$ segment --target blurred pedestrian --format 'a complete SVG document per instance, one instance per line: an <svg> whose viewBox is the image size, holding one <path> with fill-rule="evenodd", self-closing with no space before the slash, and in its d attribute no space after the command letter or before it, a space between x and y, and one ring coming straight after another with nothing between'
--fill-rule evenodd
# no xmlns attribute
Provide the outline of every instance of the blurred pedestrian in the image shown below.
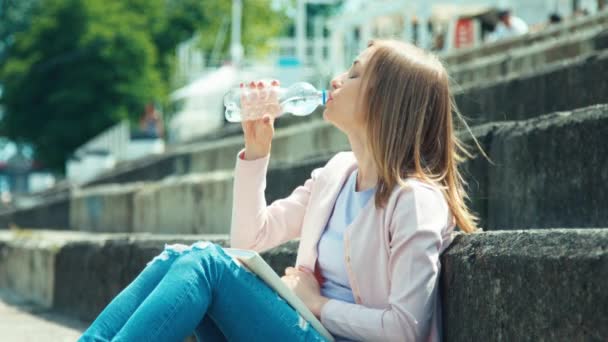
<svg viewBox="0 0 608 342"><path fill-rule="evenodd" d="M560 14L556 12L555 12L551 14L550 13L549 20L549 24L556 24L562 22L562 18Z"/></svg>
<svg viewBox="0 0 608 342"><path fill-rule="evenodd" d="M164 128L161 113L157 111L153 103L148 103L145 107L145 109L140 120L139 126L140 134L149 137L158 138L162 138L164 133Z"/></svg>
<svg viewBox="0 0 608 342"><path fill-rule="evenodd" d="M522 35L528 33L529 29L528 25L526 24L524 20L514 15L512 15L510 9L498 11L498 16L499 20L494 31L488 35L487 41L490 42L497 41L514 37Z"/></svg>

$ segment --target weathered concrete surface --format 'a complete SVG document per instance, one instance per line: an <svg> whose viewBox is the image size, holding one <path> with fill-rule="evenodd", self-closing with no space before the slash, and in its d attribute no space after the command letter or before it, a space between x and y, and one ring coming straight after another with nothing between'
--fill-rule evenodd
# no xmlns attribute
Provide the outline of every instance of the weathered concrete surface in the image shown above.
<svg viewBox="0 0 608 342"><path fill-rule="evenodd" d="M547 230L524 230L493 232L481 232L469 235L459 234L442 256L442 273L440 281L446 341L520 341L599 341L608 334L608 293L605 280L608 276L608 229L551 229ZM146 263L161 252L165 243L191 243L206 239L226 247L227 236L195 235L99 234L72 232L40 231L32 239L66 240L53 258L54 286L52 308L84 321L92 321L108 303L141 272ZM262 255L278 274L283 274L285 267L294 263L298 242L291 241ZM21 249L22 243L15 244L11 236L0 233L0 251L8 245ZM0 262L6 263L6 256L0 255Z"/></svg>
<svg viewBox="0 0 608 342"><path fill-rule="evenodd" d="M608 166L606 137L608 133L608 105L596 105L569 112L559 112L528 120L494 123L473 127L472 131L490 158L490 163L477 152L477 157L464 163L462 167L464 177L468 182L467 191L471 199L471 206L481 218L480 226L487 230L562 227L603 227L608 220L608 212L605 208L608 201ZM474 146L472 139L465 133L461 133L461 138L470 146Z"/></svg>
<svg viewBox="0 0 608 342"><path fill-rule="evenodd" d="M189 244L202 240L209 240L226 247L227 240L226 236L195 236L165 235L153 236L116 234L102 239L86 239L65 245L55 259L56 275L54 298L54 308L59 311L69 313L80 319L87 321L93 320L109 302L141 272L148 261L162 252L164 244L179 243Z"/></svg>
<svg viewBox="0 0 608 342"><path fill-rule="evenodd" d="M184 234L228 234L230 229L233 194L233 171L207 173L168 178L162 182L145 187L134 196L135 200L134 213L135 220L134 231L141 232ZM327 156L293 164L285 163L269 169L267 176L267 187L266 196L268 205L277 199L286 197L298 186L302 185L310 176L313 169L324 166L330 157Z"/></svg>
<svg viewBox="0 0 608 342"><path fill-rule="evenodd" d="M26 299L33 301L44 307L49 308L53 305L53 297L55 273L54 262L56 255L66 242L70 240L78 239L80 235L63 233L59 231L53 234L47 233L44 239L39 238L39 233L27 230L0 231L0 288L9 289L18 293Z"/></svg>
<svg viewBox="0 0 608 342"><path fill-rule="evenodd" d="M571 110L595 104L608 102L608 70L608 49L602 52L574 58L570 60L554 63L527 75L512 75L503 79L460 89L455 92L455 98L461 112L471 119L471 124L478 124L496 121L515 120L527 119L555 111Z"/></svg>
<svg viewBox="0 0 608 342"><path fill-rule="evenodd" d="M76 230L99 232L103 231L110 232L132 232L134 224L133 211L134 213L134 194L139 190L143 188L144 183L130 183L126 184L116 184L104 185L74 190L70 202L70 228Z"/></svg>
<svg viewBox="0 0 608 342"><path fill-rule="evenodd" d="M491 232L458 236L442 258L443 273L441 279L444 314L444 335L446 341L603 341L608 337L608 291L606 279L608 279L608 229L562 229Z"/></svg>
<svg viewBox="0 0 608 342"><path fill-rule="evenodd" d="M169 151L163 154L148 156L147 157L124 163L113 169L103 173L83 186L93 186L102 184L117 183L124 183L142 181L151 181L160 180L168 175L178 173L175 169L175 155Z"/></svg>
<svg viewBox="0 0 608 342"><path fill-rule="evenodd" d="M526 34L526 35L512 39L508 39L482 45L478 47L458 50L442 55L442 59L449 65L459 65L480 58L492 55L496 55L519 48L528 46L569 35L578 32L594 28L600 26L605 27L608 23L608 9L602 12L591 16L577 18L555 25L546 28L538 32Z"/></svg>
<svg viewBox="0 0 608 342"><path fill-rule="evenodd" d="M230 228L232 201L232 171L210 173L203 175L195 174L177 177L170 177L159 183L147 186L134 195L134 231L139 232L172 233L177 234L228 233Z"/></svg>
<svg viewBox="0 0 608 342"><path fill-rule="evenodd" d="M502 77L514 74L520 75L529 73L546 65L559 61L567 60L575 57L589 54L606 48L605 43L608 38L608 24L591 29L562 37L541 42L533 45L506 51L502 53L479 58L467 63L448 67L451 80L461 86L476 84L482 84L494 80L498 80Z"/></svg>
<svg viewBox="0 0 608 342"><path fill-rule="evenodd" d="M473 209L481 218L480 226L488 230L518 228L583 227L599 227L608 222L608 210L604 210L608 201L608 162L605 138L608 134L608 105L597 105L570 112L555 113L529 120L486 124L472 128L473 133L491 159L492 164L478 153L476 158L465 163L462 167ZM228 233L232 202L232 173L221 173L222 177L208 178L205 182L198 180L201 176L192 176L156 185L137 195L136 209L139 222L137 231L193 233ZM268 170L266 196L268 203L287 196L298 186L302 185L314 168L323 167L331 155L301 162L278 165ZM460 136L469 146L474 147L474 143L468 134L460 132ZM212 215L214 221L204 221Z"/></svg>
<svg viewBox="0 0 608 342"><path fill-rule="evenodd" d="M478 149L473 137L475 138L484 152L489 155L495 130L503 123L491 123L489 124L479 125L471 128L472 135L467 131L461 131L458 135L459 139L468 147L468 151L474 154L474 158L467 160L459 166L460 172L466 183L465 190L469 200L467 201L471 209L479 219L478 226L488 230L487 219L489 215L488 203L490 187L488 176L488 170L493 164L492 159L488 160L484 157L482 152Z"/></svg>
<svg viewBox="0 0 608 342"><path fill-rule="evenodd" d="M597 105L570 112L555 113L527 120L485 124L473 127L472 132L491 159L489 163L478 151L476 158L465 162L462 167L472 208L481 217L480 226L487 230L518 228L583 227L599 227L608 222L608 211L604 210L608 197L608 163L605 139L608 134L608 105ZM97 222L95 230L110 229L129 231L128 221L133 218L133 231L142 232L192 234L228 234L231 222L233 171L170 177L163 181L142 186L124 186L116 193L99 188L74 201L81 204L78 210L74 205L71 212L82 215L81 222ZM283 163L275 161L268 171L266 195L267 203L286 197L306 181L315 168L323 167L333 154L299 162ZM94 212L84 204L90 198L105 203L116 204L119 209ZM458 136L475 152L475 145L470 135L461 131ZM133 204L123 204L115 198L132 199ZM114 226L104 228L101 217ZM107 195L106 199L95 199Z"/></svg>
<svg viewBox="0 0 608 342"><path fill-rule="evenodd" d="M0 231L0 288L9 289L19 295L47 308L51 308L85 321L92 321L111 300L117 294L132 281L152 258L161 253L165 244L182 243L188 245L201 240L211 241L224 247L228 246L228 235L170 235L138 233L110 233L106 234L66 231L30 230ZM285 267L294 265L298 242L291 241L262 254L271 267L278 273L283 274ZM41 260L45 263L33 263L32 260Z"/></svg>
<svg viewBox="0 0 608 342"><path fill-rule="evenodd" d="M76 341L81 334L86 328L86 323L67 316L59 314L23 299L6 290L0 289L0 329L3 341L18 342L47 341Z"/></svg>
<svg viewBox="0 0 608 342"><path fill-rule="evenodd" d="M496 164L488 170L488 181L491 189L488 204L488 227L498 229L538 227L602 227L608 222L608 105L600 105L571 112L557 113L552 115L523 122L516 122L504 125L496 130L492 140L491 155Z"/></svg>
<svg viewBox="0 0 608 342"><path fill-rule="evenodd" d="M293 163L337 151L342 149L349 148L349 143L345 135L329 123L320 119L309 122L291 126L276 131L273 141L271 166L278 164ZM228 170L234 168L237 153L244 148L243 137L240 135L235 137L227 138L221 141L206 143L208 144L176 149L181 155L175 160L179 165L178 169L183 173L201 173L218 170Z"/></svg>
<svg viewBox="0 0 608 342"><path fill-rule="evenodd" d="M19 209L13 210L0 214L0 228L6 228L13 225L21 227L44 227L54 229L64 229L69 226L69 195L54 198L37 205L24 209Z"/></svg>

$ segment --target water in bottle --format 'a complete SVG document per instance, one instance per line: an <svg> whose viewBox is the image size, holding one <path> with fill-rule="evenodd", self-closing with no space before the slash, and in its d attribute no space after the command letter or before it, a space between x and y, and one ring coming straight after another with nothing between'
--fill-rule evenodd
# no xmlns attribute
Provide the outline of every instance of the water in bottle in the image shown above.
<svg viewBox="0 0 608 342"><path fill-rule="evenodd" d="M258 94L260 90L245 87L241 88L234 88L224 95L225 113L226 119L230 122L236 122L259 119L270 111L276 111L278 116L284 113L290 113L297 116L303 116L311 114L319 105L325 105L327 98L327 90L318 90L310 84L305 82L298 82L287 88L273 87L266 90L269 92L276 92L266 100L255 99L255 106L245 106L246 110L242 113L243 107L240 99L246 99L253 94ZM277 106L278 103L279 108L269 109Z"/></svg>

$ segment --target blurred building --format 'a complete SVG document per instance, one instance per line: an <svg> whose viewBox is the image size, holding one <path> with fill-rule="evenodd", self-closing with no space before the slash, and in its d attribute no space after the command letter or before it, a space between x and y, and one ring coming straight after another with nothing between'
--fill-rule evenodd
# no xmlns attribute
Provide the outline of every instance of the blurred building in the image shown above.
<svg viewBox="0 0 608 342"><path fill-rule="evenodd" d="M462 48L469 48L483 43L485 37L495 26L498 20L497 11L507 8L530 24L547 22L551 13L571 13L574 5L572 0L450 0L419 0L415 1L397 0L296 0L294 11L295 35L290 37L277 37L270 42L272 47L271 53L262 60L253 60L248 56L242 56L242 47L240 43L240 14L243 0L233 0L232 25L228 20L224 20L216 38L218 49L213 50L209 56L205 56L197 47L195 38L185 41L177 50L177 65L183 86L170 95L171 104L167 114L170 143L184 143L221 129L227 124L223 117L223 94L240 83L258 79L278 79L284 86L299 81L307 81L320 88L326 88L333 75L348 68L358 53L366 47L371 38L394 38L412 42L424 48L443 53ZM219 49L227 39L231 39L232 63L218 60ZM306 5L332 6L332 13L307 17ZM576 6L587 9L592 13L597 10L596 0L578 0Z"/></svg>

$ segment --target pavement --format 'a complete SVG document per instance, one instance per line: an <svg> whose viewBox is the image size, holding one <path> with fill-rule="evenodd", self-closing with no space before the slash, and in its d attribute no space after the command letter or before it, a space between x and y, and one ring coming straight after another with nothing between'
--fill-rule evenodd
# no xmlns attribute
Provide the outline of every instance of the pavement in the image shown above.
<svg viewBox="0 0 608 342"><path fill-rule="evenodd" d="M22 342L57 341L61 342L68 341L76 341L88 325L85 323L41 307L25 300L4 289L0 289L0 340L4 342Z"/></svg>

